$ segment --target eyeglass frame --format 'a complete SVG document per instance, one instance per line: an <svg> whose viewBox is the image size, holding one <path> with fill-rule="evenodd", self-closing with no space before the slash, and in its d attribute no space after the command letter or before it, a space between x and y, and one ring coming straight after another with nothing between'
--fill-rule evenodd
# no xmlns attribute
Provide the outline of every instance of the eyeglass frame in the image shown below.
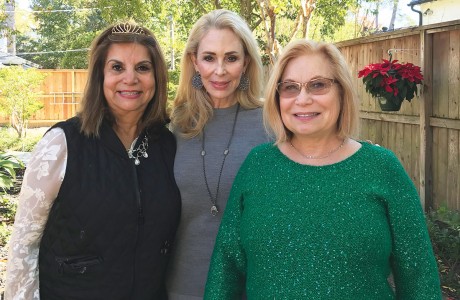
<svg viewBox="0 0 460 300"><path fill-rule="evenodd" d="M285 81L279 82L277 83L276 92L277 90L279 96L281 96L281 94L279 88L280 85L286 83L291 83L296 85L300 87L297 94L290 97L297 97L301 92L303 87L305 87L307 93L310 93L314 95L323 95L327 93L330 89L334 83L339 83L339 81L335 79L323 77L319 77L303 83L298 82L294 81ZM308 84L309 84L318 80L328 80L329 84L330 85L326 87L322 90L326 90L326 92L317 94L311 92L309 88L308 89Z"/></svg>

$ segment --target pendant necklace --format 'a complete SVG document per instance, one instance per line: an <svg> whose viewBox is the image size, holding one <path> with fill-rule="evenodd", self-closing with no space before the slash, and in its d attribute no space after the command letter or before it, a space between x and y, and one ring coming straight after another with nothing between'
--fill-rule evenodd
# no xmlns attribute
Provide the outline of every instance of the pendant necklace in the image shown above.
<svg viewBox="0 0 460 300"><path fill-rule="evenodd" d="M148 152L147 154L148 144L148 139L147 134L142 141L142 142L135 150L134 147L138 139L137 137L132 143L131 146L127 151L129 159L134 159L135 166L140 164L140 157L148 158Z"/></svg>
<svg viewBox="0 0 460 300"><path fill-rule="evenodd" d="M339 146L331 150L326 154L322 156L305 155L298 150L292 143L292 141L289 141L291 147L299 154L303 157L307 159L324 159L330 156L334 153L336 152L344 146L346 139L346 137Z"/></svg>
<svg viewBox="0 0 460 300"><path fill-rule="evenodd" d="M234 117L233 124L231 132L226 148L223 152L223 157L219 173L216 190L215 196L214 198L212 194L208 182L206 173L205 162L205 157L206 153L205 148L205 131L203 128L202 139L202 149L201 151L202 163L204 178L205 183L210 200L212 205L210 210L211 216L216 216L218 212L217 202L219 191L221 178L226 158L229 153L229 150L234 133L236 125L238 115L240 107L239 102L237 105L236 112Z"/></svg>

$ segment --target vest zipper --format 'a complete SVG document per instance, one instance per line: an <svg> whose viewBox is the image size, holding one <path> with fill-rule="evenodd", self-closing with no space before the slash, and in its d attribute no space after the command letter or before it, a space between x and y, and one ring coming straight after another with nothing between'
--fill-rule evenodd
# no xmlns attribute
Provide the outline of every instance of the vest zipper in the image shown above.
<svg viewBox="0 0 460 300"><path fill-rule="evenodd" d="M144 217L143 210L140 193L139 188L138 176L137 175L136 167L133 164L133 168L134 172L133 171L134 176L136 197L138 208L138 223L139 225L143 225L144 223Z"/></svg>
<svg viewBox="0 0 460 300"><path fill-rule="evenodd" d="M136 239L134 253L133 269L132 280L131 297L133 297L135 290L134 292L136 277L136 254L137 254L141 228L144 224L144 217L141 196L140 188L138 178L136 165L132 161L132 165L134 184L138 213L138 222L136 235Z"/></svg>

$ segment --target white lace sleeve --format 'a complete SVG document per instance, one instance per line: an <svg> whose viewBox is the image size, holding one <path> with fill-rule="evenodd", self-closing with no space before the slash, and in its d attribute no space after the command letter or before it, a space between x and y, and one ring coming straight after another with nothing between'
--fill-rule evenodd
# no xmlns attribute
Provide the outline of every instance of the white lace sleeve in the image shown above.
<svg viewBox="0 0 460 300"><path fill-rule="evenodd" d="M6 278L5 300L40 300L39 289L38 255L40 242L50 209L59 191L65 172L67 161L67 148L65 135L62 129L56 128L46 133L36 146L25 172L21 189L15 221L10 241Z"/></svg>

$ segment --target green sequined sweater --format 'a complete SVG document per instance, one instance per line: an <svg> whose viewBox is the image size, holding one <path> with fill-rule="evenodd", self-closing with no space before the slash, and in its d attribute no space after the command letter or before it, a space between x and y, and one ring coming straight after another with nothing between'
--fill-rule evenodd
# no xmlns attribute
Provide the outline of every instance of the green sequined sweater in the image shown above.
<svg viewBox="0 0 460 300"><path fill-rule="evenodd" d="M207 281L205 299L239 299L245 288L248 299L331 299L350 300L389 299L418 300L441 299L440 284L434 257L417 191L396 156L390 150L362 142L362 147L350 157L338 163L325 166L311 166L299 164L289 159L271 144L264 144L254 148L241 167L234 183L216 242ZM395 292L388 280L391 272L394 278Z"/></svg>

